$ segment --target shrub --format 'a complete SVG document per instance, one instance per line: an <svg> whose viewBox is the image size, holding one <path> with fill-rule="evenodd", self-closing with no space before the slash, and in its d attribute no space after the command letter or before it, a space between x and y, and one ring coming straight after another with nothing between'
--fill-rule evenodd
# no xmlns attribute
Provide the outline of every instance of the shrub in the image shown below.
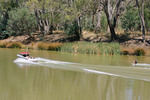
<svg viewBox="0 0 150 100"><path fill-rule="evenodd" d="M139 48L134 51L134 55L140 56L144 56L145 54L145 50L141 48Z"/></svg>
<svg viewBox="0 0 150 100"><path fill-rule="evenodd" d="M9 43L5 46L8 48L22 48L23 44L19 42L12 42L10 43Z"/></svg>
<svg viewBox="0 0 150 100"><path fill-rule="evenodd" d="M6 31L2 31L1 34L1 39L5 39L9 37L10 36L11 36L10 32Z"/></svg>
<svg viewBox="0 0 150 100"><path fill-rule="evenodd" d="M74 39L79 40L80 38L79 27L76 21L75 21L70 25L66 25L65 32L67 35L76 35L76 38Z"/></svg>
<svg viewBox="0 0 150 100"><path fill-rule="evenodd" d="M126 12L121 18L121 24L122 28L126 30L127 31L132 30L130 31L134 30L138 30L139 28L140 21L139 18L138 14L138 10L136 10L134 6L129 5L126 10Z"/></svg>
<svg viewBox="0 0 150 100"><path fill-rule="evenodd" d="M31 13L28 8L17 8L15 9L14 9L10 11L9 11L8 15L9 13L9 18L8 22L7 29L11 34L12 32L12 35L25 35L23 34L32 35L30 34L36 30L36 20L34 15L32 14Z"/></svg>
<svg viewBox="0 0 150 100"><path fill-rule="evenodd" d="M128 55L129 53L129 52L125 50L120 52L122 53L120 54L124 55Z"/></svg>
<svg viewBox="0 0 150 100"><path fill-rule="evenodd" d="M37 45L37 48L41 50L47 50L48 48L48 44L41 42L40 41Z"/></svg>
<svg viewBox="0 0 150 100"><path fill-rule="evenodd" d="M37 44L37 48L41 50L49 50L56 51L60 50L60 48L62 45L62 43L48 43L40 42Z"/></svg>
<svg viewBox="0 0 150 100"><path fill-rule="evenodd" d="M6 48L7 42L0 42L0 47L2 48Z"/></svg>
<svg viewBox="0 0 150 100"><path fill-rule="evenodd" d="M48 44L48 48L46 49L54 51L58 51L62 45L62 43L50 43L52 44Z"/></svg>

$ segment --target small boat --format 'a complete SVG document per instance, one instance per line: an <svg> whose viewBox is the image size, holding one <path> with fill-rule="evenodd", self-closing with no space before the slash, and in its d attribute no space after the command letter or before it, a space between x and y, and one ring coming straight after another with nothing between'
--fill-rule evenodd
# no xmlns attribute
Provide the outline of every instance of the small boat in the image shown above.
<svg viewBox="0 0 150 100"><path fill-rule="evenodd" d="M19 54L17 54L17 57L20 58L30 61L34 62L38 62L39 61L35 58L29 55L31 54L28 52L22 52Z"/></svg>

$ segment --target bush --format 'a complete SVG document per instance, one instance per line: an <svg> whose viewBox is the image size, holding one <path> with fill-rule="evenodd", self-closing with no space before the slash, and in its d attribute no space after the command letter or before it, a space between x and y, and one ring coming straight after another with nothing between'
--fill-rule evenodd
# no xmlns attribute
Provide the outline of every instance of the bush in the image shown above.
<svg viewBox="0 0 150 100"><path fill-rule="evenodd" d="M41 42L40 41L37 45L37 48L41 50L47 50L48 48L48 44Z"/></svg>
<svg viewBox="0 0 150 100"><path fill-rule="evenodd" d="M6 48L7 42L0 42L0 47L2 48Z"/></svg>
<svg viewBox="0 0 150 100"><path fill-rule="evenodd" d="M146 54L144 49L140 48L139 48L134 51L134 55L140 56L144 56Z"/></svg>
<svg viewBox="0 0 150 100"><path fill-rule="evenodd" d="M63 45L60 43L50 43L52 44L48 44L48 50L57 51L61 49L59 48Z"/></svg>
<svg viewBox="0 0 150 100"><path fill-rule="evenodd" d="M5 39L9 37L10 36L11 36L10 32L4 31L2 31L1 34L1 39Z"/></svg>
<svg viewBox="0 0 150 100"><path fill-rule="evenodd" d="M10 43L9 43L5 46L8 48L22 48L23 44L19 42L12 42Z"/></svg>
<svg viewBox="0 0 150 100"><path fill-rule="evenodd" d="M41 50L47 50L58 51L62 45L61 43L46 43L40 42L37 44L37 48Z"/></svg>
<svg viewBox="0 0 150 100"><path fill-rule="evenodd" d="M124 55L128 55L129 53L129 52L125 50L126 51L121 51L121 54Z"/></svg>
<svg viewBox="0 0 150 100"><path fill-rule="evenodd" d="M126 12L121 18L121 24L122 28L126 30L127 31L139 30L140 20L138 14L138 10L134 9L136 8L134 7L130 5L129 5L126 10Z"/></svg>
<svg viewBox="0 0 150 100"><path fill-rule="evenodd" d="M11 32L13 36L14 35L23 35L25 34L29 35L36 30L36 22L35 15L32 15L29 10L28 8L17 8L15 9L10 11L9 14L9 19L8 21L7 30Z"/></svg>
<svg viewBox="0 0 150 100"><path fill-rule="evenodd" d="M79 40L80 38L79 31L79 27L76 21L75 21L70 25L66 25L65 31L67 35L74 35L72 34L76 35L76 40Z"/></svg>

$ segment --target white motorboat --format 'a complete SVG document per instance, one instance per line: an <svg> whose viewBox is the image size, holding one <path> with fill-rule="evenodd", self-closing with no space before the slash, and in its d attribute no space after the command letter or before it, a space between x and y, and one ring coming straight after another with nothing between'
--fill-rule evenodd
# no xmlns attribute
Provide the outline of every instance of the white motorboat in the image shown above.
<svg viewBox="0 0 150 100"><path fill-rule="evenodd" d="M32 57L32 55L31 57L29 52L22 52L19 54L17 54L17 57L20 58L30 61L34 62L38 62L38 60L37 59Z"/></svg>

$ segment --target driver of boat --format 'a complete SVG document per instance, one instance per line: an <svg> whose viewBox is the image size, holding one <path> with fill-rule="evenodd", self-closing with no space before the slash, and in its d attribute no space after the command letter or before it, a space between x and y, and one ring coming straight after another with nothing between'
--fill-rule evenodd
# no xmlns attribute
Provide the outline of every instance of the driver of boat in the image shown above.
<svg viewBox="0 0 150 100"><path fill-rule="evenodd" d="M30 57L30 55L28 54L23 54L22 56L26 57Z"/></svg>
<svg viewBox="0 0 150 100"><path fill-rule="evenodd" d="M24 54L21 55L24 57L26 57L26 55Z"/></svg>
<svg viewBox="0 0 150 100"><path fill-rule="evenodd" d="M28 58L30 58L30 55L28 54L25 56Z"/></svg>

